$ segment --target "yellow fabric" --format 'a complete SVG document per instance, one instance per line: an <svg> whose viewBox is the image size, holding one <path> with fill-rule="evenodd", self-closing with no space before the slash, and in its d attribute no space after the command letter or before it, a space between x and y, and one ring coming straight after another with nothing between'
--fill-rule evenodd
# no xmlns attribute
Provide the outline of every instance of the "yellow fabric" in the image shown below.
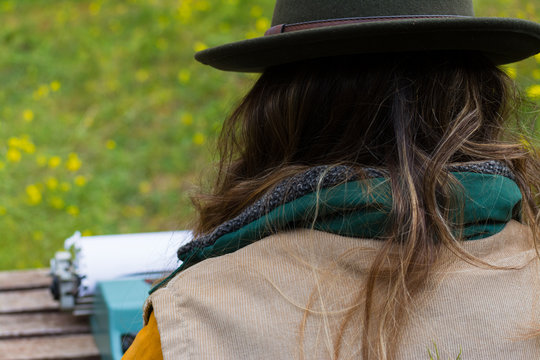
<svg viewBox="0 0 540 360"><path fill-rule="evenodd" d="M158 330L157 322L153 313L151 313L148 323L141 330L137 335L134 341L122 358L122 360L143 360L147 359L156 360L162 360L163 358L161 347L159 331Z"/></svg>

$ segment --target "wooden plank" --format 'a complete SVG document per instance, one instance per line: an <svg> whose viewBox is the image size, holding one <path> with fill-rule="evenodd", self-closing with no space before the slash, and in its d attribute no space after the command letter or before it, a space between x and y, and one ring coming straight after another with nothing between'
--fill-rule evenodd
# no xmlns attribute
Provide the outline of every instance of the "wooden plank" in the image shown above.
<svg viewBox="0 0 540 360"><path fill-rule="evenodd" d="M34 312L47 311L53 311L58 309L59 307L58 303L54 300L49 290L50 289L37 289L33 290L0 292L0 314Z"/></svg>
<svg viewBox="0 0 540 360"><path fill-rule="evenodd" d="M58 303L53 299L49 289L51 279L47 269L0 272L0 360L100 360L99 352L90 331L89 317L77 317L70 313L63 313L59 311Z"/></svg>
<svg viewBox="0 0 540 360"><path fill-rule="evenodd" d="M31 269L33 270L11 271L0 272L0 291L6 291L30 289L45 288L49 287L53 279L49 275L49 269Z"/></svg>
<svg viewBox="0 0 540 360"><path fill-rule="evenodd" d="M52 313L37 313L27 314L5 315L0 315L0 339L16 338L38 336L62 335L75 334L90 333L89 321L88 317L76 317L69 313L50 312Z"/></svg>
<svg viewBox="0 0 540 360"><path fill-rule="evenodd" d="M66 359L89 360L100 360L98 349L91 334L75 335L47 337L0 340L0 360L62 360Z"/></svg>

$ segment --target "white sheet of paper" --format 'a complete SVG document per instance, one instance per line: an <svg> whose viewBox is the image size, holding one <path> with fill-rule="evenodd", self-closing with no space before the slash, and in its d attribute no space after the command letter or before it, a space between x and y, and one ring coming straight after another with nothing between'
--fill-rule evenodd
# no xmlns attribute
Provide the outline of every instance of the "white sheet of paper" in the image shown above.
<svg viewBox="0 0 540 360"><path fill-rule="evenodd" d="M75 272L81 277L78 296L93 295L97 282L107 280L125 277L140 276L144 274L155 273L154 278L159 278L168 274L178 267L181 263L176 254L178 248L192 239L192 233L188 231L176 231L172 232L165 232L130 234L95 236L82 237L79 231L65 241L64 246L66 250L75 250L74 263Z"/></svg>

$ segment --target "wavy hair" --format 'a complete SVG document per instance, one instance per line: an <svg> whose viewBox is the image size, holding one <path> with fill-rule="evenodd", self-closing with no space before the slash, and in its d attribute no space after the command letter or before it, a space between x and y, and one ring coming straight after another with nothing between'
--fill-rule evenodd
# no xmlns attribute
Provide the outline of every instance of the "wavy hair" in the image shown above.
<svg viewBox="0 0 540 360"><path fill-rule="evenodd" d="M356 297L363 307L354 307L344 320L334 342L334 359L340 356L343 333L354 316L362 319L361 353L364 359L392 359L397 352L400 335L406 321L407 309L425 284L443 246L467 261L478 262L460 248L459 221L451 218L450 209L460 206L459 200L452 196L455 183L445 168L450 163L491 160L503 161L513 172L522 194L522 222L530 226L538 241L538 191L540 187L540 163L534 147L525 141L528 122L515 116L523 105L511 79L480 53L414 53L389 56L349 56L318 59L275 67L266 70L224 124L219 143L220 160L216 180L210 193L193 197L198 211L197 234L206 233L235 216L282 180L312 166L344 164L360 170L365 167L385 168L389 173L393 204L382 247L372 263L366 283ZM387 260L398 243L397 261L389 266Z"/></svg>

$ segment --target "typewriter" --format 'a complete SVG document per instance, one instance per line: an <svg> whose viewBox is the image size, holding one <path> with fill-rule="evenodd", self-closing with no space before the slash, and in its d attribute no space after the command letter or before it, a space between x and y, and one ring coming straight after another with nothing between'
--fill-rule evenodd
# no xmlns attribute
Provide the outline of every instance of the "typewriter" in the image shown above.
<svg viewBox="0 0 540 360"><path fill-rule="evenodd" d="M89 316L93 335L103 360L119 360L132 342L136 334L142 327L142 308L153 283L166 276L181 264L176 255L176 251L181 245L190 241L193 234L189 231L165 232L96 236L81 236L80 231L64 241L64 250L56 253L50 264L52 278L51 291L53 296L59 303L60 310L72 312L74 315Z"/></svg>

